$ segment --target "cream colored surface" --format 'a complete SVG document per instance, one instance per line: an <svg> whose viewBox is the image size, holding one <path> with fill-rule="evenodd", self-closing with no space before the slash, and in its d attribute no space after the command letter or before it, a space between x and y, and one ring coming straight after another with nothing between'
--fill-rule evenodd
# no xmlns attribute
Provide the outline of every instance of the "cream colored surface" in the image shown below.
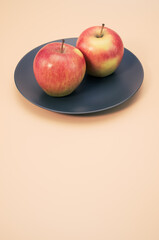
<svg viewBox="0 0 159 240"><path fill-rule="evenodd" d="M44 1L2 0L0 4L0 26L1 30L0 47L0 57L1 75L0 79L1 93L0 107L1 111L0 192L0 240L64 240L135 240L159 240L159 96L158 55L159 51L158 42L159 2L155 0L113 1L102 0L88 1L83 0L79 1L71 0L64 1L48 0ZM117 108L102 113L89 116L68 116L47 111L32 104L19 93L14 84L14 70L19 60L29 51L37 46L50 41L63 38L76 37L86 28L104 23L119 33L126 47L130 50L139 58L143 65L145 74L144 82L140 90L131 100Z"/></svg>

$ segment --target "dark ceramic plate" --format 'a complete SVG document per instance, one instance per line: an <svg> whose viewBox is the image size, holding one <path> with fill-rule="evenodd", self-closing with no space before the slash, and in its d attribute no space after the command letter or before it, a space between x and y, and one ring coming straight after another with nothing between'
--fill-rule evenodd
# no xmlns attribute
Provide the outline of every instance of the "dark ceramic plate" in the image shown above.
<svg viewBox="0 0 159 240"><path fill-rule="evenodd" d="M111 75L107 77L103 78L97 78L89 76L86 74L80 86L71 94L67 96L58 98L48 96L39 86L35 79L33 71L33 61L36 54L46 43L28 52L20 61L16 67L14 75L15 83L17 88L24 97L34 104L45 109L56 112L67 114L85 114L97 112L109 109L121 104L126 101L134 95L140 87L143 81L144 74L142 65L135 55L128 50L124 48L124 55L121 63L117 70ZM65 39L65 43L72 45L76 45L77 38L68 38L70 39ZM56 40L56 42L60 42L62 40Z"/></svg>

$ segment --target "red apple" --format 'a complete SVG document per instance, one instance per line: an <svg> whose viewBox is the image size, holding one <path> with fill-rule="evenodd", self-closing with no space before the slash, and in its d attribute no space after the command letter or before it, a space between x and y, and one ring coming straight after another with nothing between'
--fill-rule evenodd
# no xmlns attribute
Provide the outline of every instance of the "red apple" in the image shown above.
<svg viewBox="0 0 159 240"><path fill-rule="evenodd" d="M79 85L82 81L84 77L86 69L86 65L84 57L80 50L68 44L64 44L64 39L62 43L56 42L50 43L41 48L34 58L33 67L34 74L37 81L40 86L48 95L56 97L60 97L68 95L72 93Z"/></svg>
<svg viewBox="0 0 159 240"><path fill-rule="evenodd" d="M107 76L111 74L116 70L120 63L122 59L124 51L123 43L120 37L116 32L111 29L104 27L104 23L101 28L101 26L97 26L91 27L82 32L77 41L76 46L83 54L85 58L86 62L86 68L87 73L93 76L99 77L103 77Z"/></svg>

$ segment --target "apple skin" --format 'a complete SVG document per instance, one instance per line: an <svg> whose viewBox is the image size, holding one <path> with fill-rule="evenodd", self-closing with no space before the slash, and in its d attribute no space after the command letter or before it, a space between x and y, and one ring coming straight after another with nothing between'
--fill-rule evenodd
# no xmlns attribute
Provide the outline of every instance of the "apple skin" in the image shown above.
<svg viewBox="0 0 159 240"><path fill-rule="evenodd" d="M122 59L124 52L124 48L123 43L120 37L116 32L109 28L105 27L103 28L102 37L99 37L101 29L101 26L95 26L89 28L82 32L77 41L76 46L83 54L85 58L86 62L86 69L87 73L93 76L98 77L103 77L107 76L111 74L116 70L120 63Z"/></svg>
<svg viewBox="0 0 159 240"><path fill-rule="evenodd" d="M68 44L63 44L63 51L61 54L61 49L62 43L58 42L54 42L46 45L39 50L34 59L33 64L33 71L36 79L40 87L49 95L55 97L62 97L70 94L79 86L83 79L86 71L86 63L83 55L80 50Z"/></svg>

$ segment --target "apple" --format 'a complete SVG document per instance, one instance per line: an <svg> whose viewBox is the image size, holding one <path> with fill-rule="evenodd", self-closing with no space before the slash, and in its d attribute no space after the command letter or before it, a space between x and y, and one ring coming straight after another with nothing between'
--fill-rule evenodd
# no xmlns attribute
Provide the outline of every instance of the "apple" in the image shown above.
<svg viewBox="0 0 159 240"><path fill-rule="evenodd" d="M64 39L62 43L58 42L49 43L40 49L36 55L33 62L33 70L36 80L41 88L49 95L55 97L60 97L65 96L70 94L79 86L83 79L86 71L86 64L85 59L83 55L80 50L73 46L68 44L64 44Z"/></svg>
<svg viewBox="0 0 159 240"><path fill-rule="evenodd" d="M82 32L78 39L77 38L76 46L83 54L85 58L86 62L86 69L87 73L93 76L98 77L103 77L107 76L111 74L116 70L120 63L122 59L124 51L124 48L123 43L120 37L116 32L111 29L106 27L105 28L103 23L102 26L94 26L89 28Z"/></svg>

